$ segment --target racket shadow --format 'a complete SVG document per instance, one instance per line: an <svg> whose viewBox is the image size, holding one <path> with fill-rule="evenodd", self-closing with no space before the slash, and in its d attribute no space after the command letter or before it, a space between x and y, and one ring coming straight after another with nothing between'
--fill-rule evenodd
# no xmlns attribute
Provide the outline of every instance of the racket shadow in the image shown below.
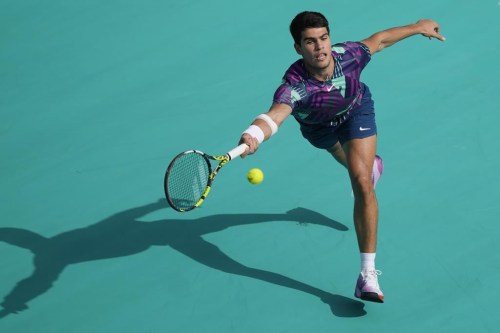
<svg viewBox="0 0 500 333"><path fill-rule="evenodd" d="M0 318L28 309L28 303L51 289L54 283L68 265L104 259L124 257L142 252L153 246L168 246L208 267L229 273L253 278L313 295L329 306L333 314L340 317L358 317L366 314L363 303L340 295L335 295L277 273L246 266L229 257L215 245L203 239L203 235L242 225L280 221L298 224L308 223L321 225L340 231L349 230L346 226L310 210L298 208L283 214L226 214L209 216L191 220L168 219L151 222L143 222L138 219L154 211L165 208L165 203L162 199L154 203L121 212L88 227L72 230L47 238L25 229L13 228L0 228L0 241L29 250L33 253L34 272L30 276L18 282L1 303Z"/></svg>

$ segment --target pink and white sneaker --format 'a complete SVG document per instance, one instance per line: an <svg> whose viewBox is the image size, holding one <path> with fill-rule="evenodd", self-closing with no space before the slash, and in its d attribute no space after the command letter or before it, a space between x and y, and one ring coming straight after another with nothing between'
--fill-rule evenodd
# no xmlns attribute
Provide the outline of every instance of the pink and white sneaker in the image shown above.
<svg viewBox="0 0 500 333"><path fill-rule="evenodd" d="M356 284L355 293L355 297L359 298L363 300L381 303L385 302L384 301L384 295L380 288L378 281L378 275L383 274L378 270L374 269L365 269L360 273Z"/></svg>
<svg viewBox="0 0 500 333"><path fill-rule="evenodd" d="M384 167L382 158L380 156L376 155L375 157L374 164L372 172L372 182L375 188L377 183L379 180L383 172Z"/></svg>

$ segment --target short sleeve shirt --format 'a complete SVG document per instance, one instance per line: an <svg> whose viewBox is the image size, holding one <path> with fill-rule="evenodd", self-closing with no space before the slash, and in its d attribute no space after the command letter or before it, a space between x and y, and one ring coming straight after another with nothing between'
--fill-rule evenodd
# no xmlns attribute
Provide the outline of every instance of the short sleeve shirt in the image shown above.
<svg viewBox="0 0 500 333"><path fill-rule="evenodd" d="M282 83L274 93L273 104L288 104L292 109L292 114L301 124L317 124L328 122L352 109L361 103L363 91L360 79L361 72L370 60L371 56L368 47L359 42L345 42L332 45L332 55L335 60L334 74L332 79L324 82L314 79L306 70L302 58L291 65L284 75Z"/></svg>

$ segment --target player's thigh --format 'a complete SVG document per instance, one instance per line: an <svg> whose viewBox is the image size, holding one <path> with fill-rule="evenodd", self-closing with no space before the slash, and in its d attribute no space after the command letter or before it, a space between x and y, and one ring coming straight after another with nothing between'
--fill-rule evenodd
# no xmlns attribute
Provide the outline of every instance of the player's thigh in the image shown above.
<svg viewBox="0 0 500 333"><path fill-rule="evenodd" d="M376 134L368 137L352 139L343 144L344 151L346 155L347 167L352 179L357 178L367 178L371 179L371 174L376 153L377 139Z"/></svg>

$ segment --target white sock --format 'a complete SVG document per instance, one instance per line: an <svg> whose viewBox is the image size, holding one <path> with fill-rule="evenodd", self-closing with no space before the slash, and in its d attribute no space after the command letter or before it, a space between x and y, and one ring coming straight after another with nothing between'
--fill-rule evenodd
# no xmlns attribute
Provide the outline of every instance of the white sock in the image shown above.
<svg viewBox="0 0 500 333"><path fill-rule="evenodd" d="M360 253L361 261L361 270L371 269L375 269L375 261L376 253Z"/></svg>

